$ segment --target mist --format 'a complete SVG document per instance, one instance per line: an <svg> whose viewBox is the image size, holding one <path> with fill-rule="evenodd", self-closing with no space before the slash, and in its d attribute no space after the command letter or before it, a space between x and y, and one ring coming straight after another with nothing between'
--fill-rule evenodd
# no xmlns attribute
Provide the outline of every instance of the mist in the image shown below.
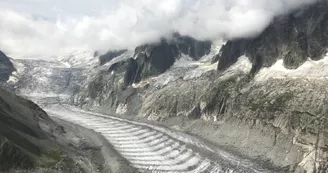
<svg viewBox="0 0 328 173"><path fill-rule="evenodd" d="M133 48L141 44L157 42L161 37L170 37L173 32L178 32L182 35L188 35L200 40L210 40L227 39L243 37L252 37L258 35L268 26L275 16L290 12L292 10L315 2L317 0L161 0L121 0L117 2L105 1L100 2L105 3L93 8L93 13L87 12L88 6L82 4L91 4L78 2L70 8L76 8L86 9L86 12L70 13L71 9L64 5L65 1L59 0L56 7L65 6L65 10L61 9L58 13L53 11L47 15L46 5L41 15L35 15L30 7L11 8L10 0L4 0L8 2L5 7L0 7L0 49L13 57L23 57L46 58L51 56L69 53L75 50L113 50L129 48ZM48 3L55 3L49 0L23 0L26 1L33 1L36 5L40 2L44 5ZM83 2L90 2L90 0L80 0ZM49 7L53 6L48 4Z"/></svg>

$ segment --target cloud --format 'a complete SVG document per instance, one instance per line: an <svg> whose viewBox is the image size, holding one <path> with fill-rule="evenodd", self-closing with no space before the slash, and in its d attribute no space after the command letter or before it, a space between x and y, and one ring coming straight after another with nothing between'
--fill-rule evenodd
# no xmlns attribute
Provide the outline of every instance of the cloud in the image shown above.
<svg viewBox="0 0 328 173"><path fill-rule="evenodd" d="M57 5L49 0L21 0L27 3L42 4L43 10L41 15L48 16L53 13L58 16L52 15L53 19L48 19L32 13L33 9L19 8L24 10L10 9L10 3L4 8L0 9L0 49L13 56L28 56L43 57L68 53L74 50L101 50L131 48L145 43L158 41L162 37L169 37L172 32L178 32L183 35L188 35L201 40L209 39L214 40L222 38L249 37L254 36L262 32L268 25L275 16L285 13L293 9L315 2L317 0L122 0L105 4L106 1L99 1L96 6L91 7L91 0L81 0L76 2L75 6L71 4L73 9L79 7L86 10L84 15L81 11L72 13L66 4ZM51 8L48 15L46 7ZM89 5L92 9L87 10Z"/></svg>

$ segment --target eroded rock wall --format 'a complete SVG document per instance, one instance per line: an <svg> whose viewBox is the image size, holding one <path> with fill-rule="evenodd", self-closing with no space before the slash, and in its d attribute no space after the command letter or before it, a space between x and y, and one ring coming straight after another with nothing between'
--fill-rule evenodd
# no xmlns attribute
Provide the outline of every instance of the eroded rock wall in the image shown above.
<svg viewBox="0 0 328 173"><path fill-rule="evenodd" d="M242 38L228 41L222 48L220 54L219 54L213 58L213 62L219 61L218 66L218 70L222 71L237 61L238 58L242 55L246 55L254 65L256 71L263 67L267 67L271 66L279 59L283 59L284 66L290 69L294 69L299 67L309 58L313 60L318 60L323 58L326 54L328 43L328 11L327 13L328 1L322 0L314 5L300 9L299 9L292 13L284 16L277 17L265 30L261 35L255 38Z"/></svg>
<svg viewBox="0 0 328 173"><path fill-rule="evenodd" d="M15 69L9 58L2 52L0 50L0 82L2 83L7 81L12 73Z"/></svg>

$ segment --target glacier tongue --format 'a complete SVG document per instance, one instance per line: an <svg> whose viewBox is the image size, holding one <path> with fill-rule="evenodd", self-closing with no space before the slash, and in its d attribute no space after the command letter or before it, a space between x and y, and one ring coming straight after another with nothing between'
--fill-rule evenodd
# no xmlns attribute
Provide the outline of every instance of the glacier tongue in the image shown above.
<svg viewBox="0 0 328 173"><path fill-rule="evenodd" d="M68 67L73 67L77 68L78 67L82 67L89 66L93 64L97 64L98 63L98 59L95 55L95 52L91 50L86 50L84 51L75 51L67 55L58 56L57 59L57 61L61 62L67 66Z"/></svg>
<svg viewBox="0 0 328 173"><path fill-rule="evenodd" d="M7 81L8 85L13 86L16 92L17 93L30 99L37 103L42 104L48 101L49 103L67 102L75 90L81 86L81 83L86 77L85 69L80 67L81 68L72 67L69 65L65 65L64 61L61 62L57 61L50 61L27 59L14 59L12 61L17 71L13 73L9 80Z"/></svg>

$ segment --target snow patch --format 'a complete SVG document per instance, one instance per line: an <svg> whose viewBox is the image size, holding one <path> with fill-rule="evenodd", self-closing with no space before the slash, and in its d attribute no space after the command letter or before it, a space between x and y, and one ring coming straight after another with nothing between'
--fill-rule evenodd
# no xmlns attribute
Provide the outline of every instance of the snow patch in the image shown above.
<svg viewBox="0 0 328 173"><path fill-rule="evenodd" d="M164 73L158 76L151 79L151 81L155 86L156 87L161 87L166 85L171 82L173 82L177 80L182 78L184 80L189 80L200 77L201 76L205 73L216 69L217 63L213 64L212 64L208 61L193 61L190 57L186 55L182 55L182 57L176 61L172 67Z"/></svg>
<svg viewBox="0 0 328 173"><path fill-rule="evenodd" d="M116 109L116 114L121 115L122 115L127 112L127 105L122 103L120 103Z"/></svg>
<svg viewBox="0 0 328 173"><path fill-rule="evenodd" d="M17 76L17 73L15 72L13 72L11 76L9 78L6 83L13 83L14 84L18 82L19 80Z"/></svg>
<svg viewBox="0 0 328 173"><path fill-rule="evenodd" d="M129 50L127 51L119 56L118 56L114 58L110 61L106 63L103 65L101 66L108 67L109 67L114 64L118 62L123 61L129 58L133 57L134 51L135 50Z"/></svg>
<svg viewBox="0 0 328 173"><path fill-rule="evenodd" d="M259 73L255 76L255 81L260 81L267 80L271 78L310 78L308 79L315 78L328 78L328 53L327 56L320 60L316 61L309 59L302 65L299 68L295 69L288 69L284 67L282 59L277 61L273 66L266 68L261 69Z"/></svg>
<svg viewBox="0 0 328 173"><path fill-rule="evenodd" d="M217 68L217 64L219 63L211 63L213 57L218 54L222 46L225 42L226 41L220 40L216 40L218 41L213 41L211 48L211 50L209 54L202 57L197 61L192 60L192 58L187 55L182 54L180 58L176 60L172 67L162 74L158 76L147 79L142 81L138 84L131 85L135 88L141 87L145 85L146 84L151 84L159 88L164 86L179 79L188 80L190 80L201 77L204 74L211 71L215 71Z"/></svg>
<svg viewBox="0 0 328 173"><path fill-rule="evenodd" d="M24 72L26 68L24 64L13 59L11 59L11 61L14 67L15 68L17 73L20 74Z"/></svg>
<svg viewBox="0 0 328 173"><path fill-rule="evenodd" d="M63 55L58 57L57 59L58 61L63 63L67 68L74 67L82 67L91 65L98 62L98 58L96 57L94 57L94 51L90 50L85 50L87 51L75 51L67 55Z"/></svg>
<svg viewBox="0 0 328 173"><path fill-rule="evenodd" d="M18 82L19 81L19 77L22 75L26 68L24 64L17 61L13 59L11 59L11 62L16 70L17 71L14 71L7 81L7 83L11 83L14 84Z"/></svg>
<svg viewBox="0 0 328 173"><path fill-rule="evenodd" d="M215 71L217 68L217 64L219 63L211 63L213 57L219 53L219 51L224 43L224 41L220 40L213 42L211 49L211 52L207 55L203 56L200 60L196 61L193 61L192 58L187 55L182 55L180 59L176 60L173 66L168 70L164 73L156 77L152 78L152 82L155 86L156 87L161 87L166 85L171 82L173 82L177 80L182 78L184 80L190 80L201 77L204 74L211 71Z"/></svg>
<svg viewBox="0 0 328 173"><path fill-rule="evenodd" d="M66 98L70 98L70 95L66 94L49 93L42 92L32 92L34 93L23 94L23 96L31 98L40 98L55 97Z"/></svg>
<svg viewBox="0 0 328 173"><path fill-rule="evenodd" d="M224 71L222 76L219 78L224 79L226 79L231 77L237 74L246 74L250 72L252 68L252 64L249 60L249 58L245 56L240 56L242 57L238 58L237 62L228 68L228 69Z"/></svg>
<svg viewBox="0 0 328 173"><path fill-rule="evenodd" d="M220 51L222 47L226 42L227 41L221 40L216 40L212 42L211 51L212 54L217 55Z"/></svg>

